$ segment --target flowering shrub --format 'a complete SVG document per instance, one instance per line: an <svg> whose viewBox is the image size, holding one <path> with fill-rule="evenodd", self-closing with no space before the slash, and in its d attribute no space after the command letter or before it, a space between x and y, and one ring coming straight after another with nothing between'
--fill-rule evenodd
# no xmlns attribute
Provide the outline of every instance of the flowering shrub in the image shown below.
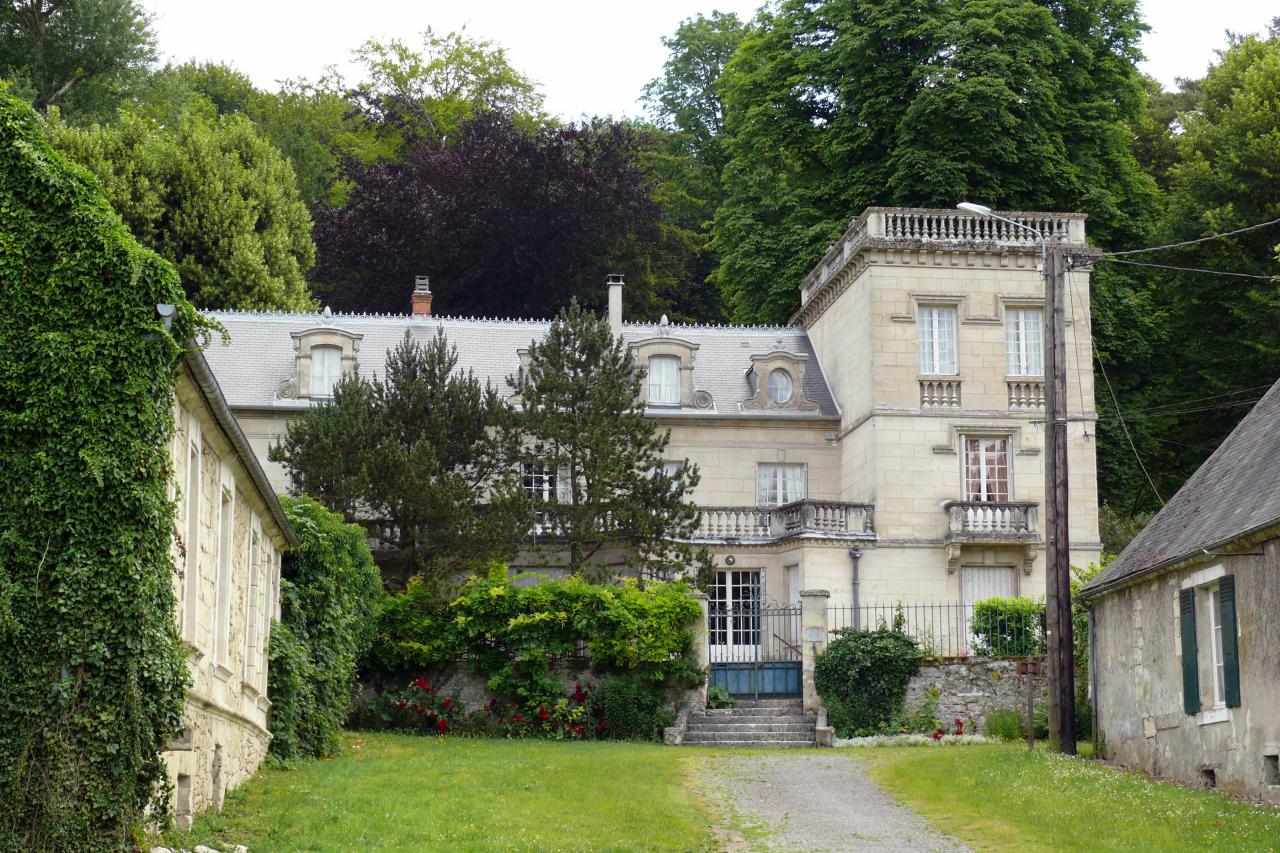
<svg viewBox="0 0 1280 853"><path fill-rule="evenodd" d="M936 741L948 736L961 737L965 735L965 722L959 718L954 718L954 728L948 725L944 724L938 726L931 735L932 739ZM971 719L970 724L974 723Z"/></svg>
<svg viewBox="0 0 1280 853"><path fill-rule="evenodd" d="M427 681L425 676L420 676L411 683L405 691L398 695L393 704L398 714L398 723L402 727L428 734L449 734L471 728L470 723L456 696L443 696Z"/></svg>
<svg viewBox="0 0 1280 853"><path fill-rule="evenodd" d="M530 704L492 699L481 710L467 713L456 695L445 695L427 681L426 676L420 676L391 701L391 718L396 727L426 734L443 735L452 734L524 738L543 738L561 740L576 740L603 737L608 729L599 695L593 686L576 684L573 693L553 701Z"/></svg>

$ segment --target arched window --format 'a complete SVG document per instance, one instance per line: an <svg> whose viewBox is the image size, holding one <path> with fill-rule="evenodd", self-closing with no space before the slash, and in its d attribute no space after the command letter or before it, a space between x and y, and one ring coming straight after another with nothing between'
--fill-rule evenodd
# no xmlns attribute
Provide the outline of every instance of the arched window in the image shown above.
<svg viewBox="0 0 1280 853"><path fill-rule="evenodd" d="M773 370L768 376L768 391L771 401L777 405L785 405L790 401L793 393L793 382L790 373L784 369L779 368Z"/></svg>
<svg viewBox="0 0 1280 853"><path fill-rule="evenodd" d="M324 345L326 346L313 346L310 351L311 365L310 390L310 398L329 398L333 396L333 389L341 375L341 351L340 347Z"/></svg>
<svg viewBox="0 0 1280 853"><path fill-rule="evenodd" d="M652 404L661 404L676 405L680 404L679 369L680 362L678 357L663 355L651 357L648 362L649 384L648 402Z"/></svg>

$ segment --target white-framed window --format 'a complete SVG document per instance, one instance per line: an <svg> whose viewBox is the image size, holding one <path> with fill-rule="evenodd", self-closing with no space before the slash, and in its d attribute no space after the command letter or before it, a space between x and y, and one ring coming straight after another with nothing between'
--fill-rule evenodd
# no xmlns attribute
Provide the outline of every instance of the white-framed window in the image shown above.
<svg viewBox="0 0 1280 853"><path fill-rule="evenodd" d="M806 497L806 467L801 463L760 463L757 468L757 504L761 506L776 506L802 500Z"/></svg>
<svg viewBox="0 0 1280 853"><path fill-rule="evenodd" d="M920 359L919 373L929 375L953 375L958 374L956 352L956 308L952 306L919 306L917 316Z"/></svg>
<svg viewBox="0 0 1280 853"><path fill-rule="evenodd" d="M768 379L768 393L771 401L777 405L784 405L791 400L793 393L793 381L790 373L784 369L778 368L770 372Z"/></svg>
<svg viewBox="0 0 1280 853"><path fill-rule="evenodd" d="M217 566L215 600L214 662L225 665L228 657L231 613L232 558L234 509L234 499L231 491L222 488L220 501L217 547Z"/></svg>
<svg viewBox="0 0 1280 853"><path fill-rule="evenodd" d="M678 405L680 401L679 374L680 361L677 356L659 355L650 357L648 364L649 393L648 403Z"/></svg>
<svg viewBox="0 0 1280 853"><path fill-rule="evenodd" d="M663 475L672 480L672 492L675 488L675 483L685 469L685 461L663 461L661 467Z"/></svg>
<svg viewBox="0 0 1280 853"><path fill-rule="evenodd" d="M310 396L314 398L329 398L333 396L333 390L341 375L341 363L342 349L336 346L323 345L310 347L311 366L310 387Z"/></svg>
<svg viewBox="0 0 1280 853"><path fill-rule="evenodd" d="M526 493L534 502L551 503L549 502L568 503L572 501L571 484L567 465L555 466L526 463L524 467L523 484Z"/></svg>
<svg viewBox="0 0 1280 853"><path fill-rule="evenodd" d="M192 643L196 643L200 577L199 555L200 539L200 495L202 455L194 417L189 421L191 441L188 447L187 470L185 489L186 516L185 555L183 582L183 605L180 611L183 638Z"/></svg>
<svg viewBox="0 0 1280 853"><path fill-rule="evenodd" d="M1216 585L1209 590L1209 610L1213 696L1213 708L1223 708L1226 704L1225 681L1225 666L1223 648L1221 605L1220 589Z"/></svg>
<svg viewBox="0 0 1280 853"><path fill-rule="evenodd" d="M260 546L258 533L254 530L250 537L248 557L248 582L246 598L245 651L243 666L243 682L255 686L258 682L259 630L260 608Z"/></svg>
<svg viewBox="0 0 1280 853"><path fill-rule="evenodd" d="M1005 437L966 437L964 459L965 501L1007 502L1009 498L1009 439Z"/></svg>
<svg viewBox="0 0 1280 853"><path fill-rule="evenodd" d="M1012 376L1043 376L1043 311L1038 308L1011 308L1006 310L1006 330L1008 361L1008 374Z"/></svg>

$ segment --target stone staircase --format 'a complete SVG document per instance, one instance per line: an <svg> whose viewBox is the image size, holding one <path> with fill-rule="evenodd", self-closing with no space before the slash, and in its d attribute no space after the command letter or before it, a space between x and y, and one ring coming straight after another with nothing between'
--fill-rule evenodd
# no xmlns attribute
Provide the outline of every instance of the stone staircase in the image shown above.
<svg viewBox="0 0 1280 853"><path fill-rule="evenodd" d="M708 709L690 714L682 742L687 745L726 747L764 747L777 748L810 747L815 745L816 715L804 713L801 699L739 699L731 709Z"/></svg>

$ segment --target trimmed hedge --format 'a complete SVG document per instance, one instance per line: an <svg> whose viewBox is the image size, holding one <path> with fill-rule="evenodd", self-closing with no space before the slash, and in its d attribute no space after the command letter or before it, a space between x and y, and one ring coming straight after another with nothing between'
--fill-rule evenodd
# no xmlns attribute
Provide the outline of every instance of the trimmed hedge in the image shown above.
<svg viewBox="0 0 1280 853"><path fill-rule="evenodd" d="M903 713L907 688L912 677L917 674L923 655L915 639L901 632L887 628L874 630L843 629L834 632L836 636L816 658L814 676L816 689L828 710L831 725L840 737L859 736L890 730Z"/></svg>
<svg viewBox="0 0 1280 853"><path fill-rule="evenodd" d="M1044 653L1044 633L1045 605L1042 600L1026 597L1011 598L992 598L975 602L973 615L970 620L970 630L974 637L974 654L978 656L1016 656L1039 655Z"/></svg>
<svg viewBox="0 0 1280 853"><path fill-rule="evenodd" d="M167 494L176 369L184 342L192 339L198 324L173 267L136 243L106 201L97 180L56 154L41 133L35 112L0 86L0 385L0 778L0 848L30 850L131 850L132 836L145 817L164 821L170 808L160 751L168 737L180 732L188 671L174 621L173 505ZM158 302L177 305L169 333L156 316Z"/></svg>
<svg viewBox="0 0 1280 853"><path fill-rule="evenodd" d="M285 512L302 541L284 555L281 583L281 620L273 629L270 642L271 754L286 761L306 756L325 757L335 753L356 682L357 661L366 653L373 636L372 615L382 594L380 577L361 526L345 523L341 515L328 510L311 497L281 498Z"/></svg>

